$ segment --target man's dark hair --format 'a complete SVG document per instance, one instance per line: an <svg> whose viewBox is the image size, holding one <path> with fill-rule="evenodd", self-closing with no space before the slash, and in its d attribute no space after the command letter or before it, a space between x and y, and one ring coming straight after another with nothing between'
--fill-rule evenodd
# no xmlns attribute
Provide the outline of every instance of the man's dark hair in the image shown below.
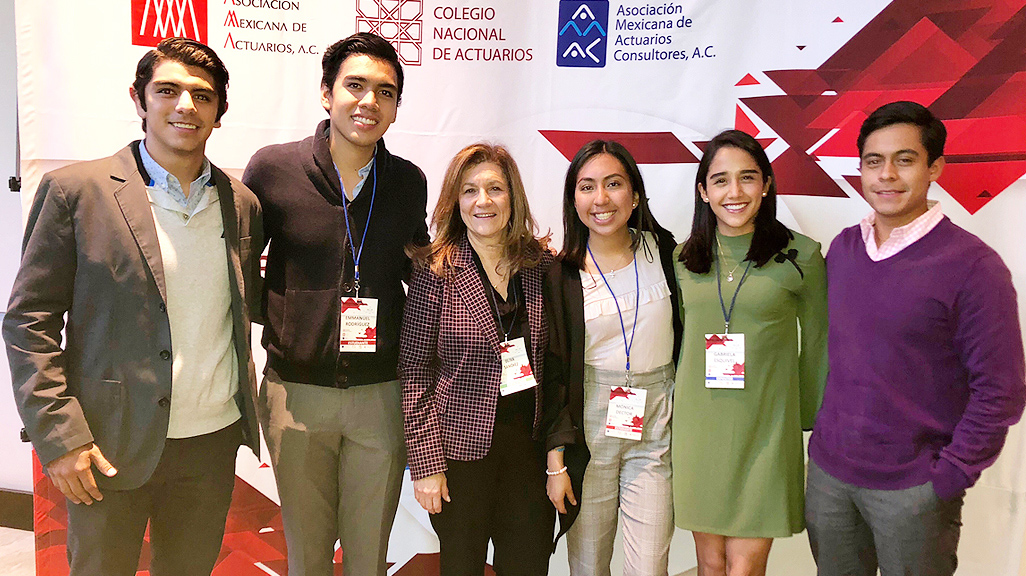
<svg viewBox="0 0 1026 576"><path fill-rule="evenodd" d="M921 141L928 154L928 164L932 165L935 160L942 156L946 139L946 129L942 121L937 118L925 107L920 104L909 101L897 101L883 105L870 114L861 126L857 141L858 150L861 159L865 142L869 135L878 130L896 124L910 124L918 127L920 131Z"/></svg>
<svg viewBox="0 0 1026 576"><path fill-rule="evenodd" d="M161 40L155 48L147 52L138 62L133 86L138 96L141 108L146 111L145 88L152 79L155 68L164 61L175 61L184 65L197 67L210 74L214 82L214 88L218 97L216 120L220 120L227 108L227 91L229 75L224 63L210 47L192 39L176 37ZM146 131L146 122L143 118L143 130Z"/></svg>
<svg viewBox="0 0 1026 576"><path fill-rule="evenodd" d="M364 32L358 32L331 45L325 52L322 58L322 86L331 89L334 85L342 65L348 57L362 54L388 63L393 69L396 76L397 90L396 103L401 103L404 81L403 70L396 50L387 40L375 34Z"/></svg>

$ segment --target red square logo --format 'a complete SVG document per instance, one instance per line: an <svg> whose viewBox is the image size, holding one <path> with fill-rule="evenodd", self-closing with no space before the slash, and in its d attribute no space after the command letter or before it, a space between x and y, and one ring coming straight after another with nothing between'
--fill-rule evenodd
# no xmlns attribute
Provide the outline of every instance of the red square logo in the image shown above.
<svg viewBox="0 0 1026 576"><path fill-rule="evenodd" d="M132 18L132 44L142 46L155 46L162 40L169 37L186 37L207 44L207 0L131 0Z"/></svg>

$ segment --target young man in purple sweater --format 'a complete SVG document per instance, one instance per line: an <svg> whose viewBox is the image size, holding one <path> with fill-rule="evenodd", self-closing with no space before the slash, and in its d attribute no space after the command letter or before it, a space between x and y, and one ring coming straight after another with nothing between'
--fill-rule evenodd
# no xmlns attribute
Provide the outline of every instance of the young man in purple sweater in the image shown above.
<svg viewBox="0 0 1026 576"><path fill-rule="evenodd" d="M821 576L875 576L878 567L883 574L950 575L955 571L963 495L1000 453L1008 428L1020 419L1024 404L1024 353L1015 293L1008 270L995 251L942 215L940 204L927 201L927 190L944 168L945 126L922 105L895 101L876 110L863 122L858 139L863 194L873 210L859 225L843 230L834 240L828 253L830 372L822 406L811 438L806 513L811 546Z"/></svg>

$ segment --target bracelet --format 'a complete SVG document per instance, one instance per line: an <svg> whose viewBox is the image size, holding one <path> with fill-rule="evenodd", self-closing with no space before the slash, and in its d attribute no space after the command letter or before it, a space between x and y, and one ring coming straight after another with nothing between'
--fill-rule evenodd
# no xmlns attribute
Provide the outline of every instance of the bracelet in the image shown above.
<svg viewBox="0 0 1026 576"><path fill-rule="evenodd" d="M558 470L554 471L545 470L546 475L551 476L549 477L561 475L567 471L567 466L564 465L563 467Z"/></svg>

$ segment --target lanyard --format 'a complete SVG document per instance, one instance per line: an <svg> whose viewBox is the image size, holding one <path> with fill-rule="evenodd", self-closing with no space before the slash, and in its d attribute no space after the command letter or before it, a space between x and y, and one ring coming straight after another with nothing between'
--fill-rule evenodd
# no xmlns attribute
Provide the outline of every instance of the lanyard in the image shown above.
<svg viewBox="0 0 1026 576"><path fill-rule="evenodd" d="M747 276L751 267L752 262L750 259L732 297L729 312L724 303L722 292L720 268L720 257L715 260L716 264L717 288L725 325L724 334L729 333L729 328L730 322L738 294L739 294L741 287Z"/></svg>
<svg viewBox="0 0 1026 576"><path fill-rule="evenodd" d="M503 344L507 343L509 335L512 331L519 314L519 305L517 292L512 275L508 281L508 292L512 292L514 303L514 312L513 317L508 330L503 326L502 315L499 310L497 301L494 295L495 290L490 284L486 290L490 298L490 302L493 306L500 329L503 333ZM484 278L487 279L487 273Z"/></svg>
<svg viewBox="0 0 1026 576"><path fill-rule="evenodd" d="M635 313L630 342L628 343L622 314L616 296L593 255L589 245L587 248L594 264L610 293L613 297L614 303L616 306L620 322L622 334L624 342L626 355L626 365L627 385L630 386L631 379L630 356L630 352L633 345L634 336L636 332L636 328L638 313L638 308L640 308L640 300L639 277L637 267L637 254L634 255L634 268L636 279L636 294L638 294L638 301L635 306Z"/></svg>
<svg viewBox="0 0 1026 576"><path fill-rule="evenodd" d="M359 298L360 278L360 273L359 268L363 250L373 210L376 193L377 180L376 175L376 159L372 166L372 176L374 180L372 188L371 203L368 213L367 222L364 229L360 245L358 251L354 244L349 223L349 219L344 188L340 175L340 185L343 189L342 202L346 226L346 231L349 243L350 250L353 256L354 262L354 276L356 297Z"/></svg>

